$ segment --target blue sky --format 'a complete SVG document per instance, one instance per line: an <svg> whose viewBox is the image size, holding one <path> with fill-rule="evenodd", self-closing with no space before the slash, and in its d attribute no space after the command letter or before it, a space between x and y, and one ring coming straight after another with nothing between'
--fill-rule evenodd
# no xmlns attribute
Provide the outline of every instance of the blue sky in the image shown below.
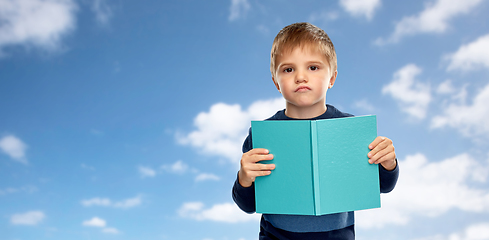
<svg viewBox="0 0 489 240"><path fill-rule="evenodd" d="M248 215L239 211L231 200L231 188L239 167L240 149L251 120L267 118L285 105L272 83L269 68L269 57L272 41L278 31L290 23L308 21L324 29L331 37L338 55L338 77L334 87L328 92L327 101L343 111L358 115L377 114L379 134L393 139L401 170L398 186L392 193L382 196L382 208L356 212L357 239L460 240L489 239L489 120L489 13L489 2L480 0L370 1L349 0L329 1L264 1L247 0L211 1L36 0L0 0L0 207L0 239L152 239L245 240L257 239L259 215Z"/></svg>

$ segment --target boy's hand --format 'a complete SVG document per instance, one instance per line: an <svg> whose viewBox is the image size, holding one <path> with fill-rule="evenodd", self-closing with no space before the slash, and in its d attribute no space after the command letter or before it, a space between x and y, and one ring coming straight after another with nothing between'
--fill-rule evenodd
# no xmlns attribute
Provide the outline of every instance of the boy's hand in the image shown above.
<svg viewBox="0 0 489 240"><path fill-rule="evenodd" d="M380 164L387 170L392 171L396 166L396 156L395 151L392 140L388 138L379 136L368 146L371 150L368 154L369 159L369 163L374 164Z"/></svg>
<svg viewBox="0 0 489 240"><path fill-rule="evenodd" d="M258 148L257 149L253 149L243 154L241 161L241 166L238 175L239 182L241 186L246 187L250 187L255 180L256 177L261 176L269 175L274 168L275 168L275 164L263 164L258 162L265 160L273 160L273 155L268 153L270 152L266 149Z"/></svg>

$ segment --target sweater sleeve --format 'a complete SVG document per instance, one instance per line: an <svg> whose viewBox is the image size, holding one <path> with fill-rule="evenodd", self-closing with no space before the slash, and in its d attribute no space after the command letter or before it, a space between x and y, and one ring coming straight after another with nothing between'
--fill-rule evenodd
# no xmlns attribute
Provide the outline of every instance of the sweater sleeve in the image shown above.
<svg viewBox="0 0 489 240"><path fill-rule="evenodd" d="M232 189L232 196L234 201L238 206L242 210L247 213L253 213L256 211L255 198L255 194L254 183L249 187L244 187L239 184L239 175L238 173ZM252 149L251 128L250 128L248 137L245 140L242 149L243 153L247 152Z"/></svg>
<svg viewBox="0 0 489 240"><path fill-rule="evenodd" d="M237 177L234 183L234 185L232 191L232 196L234 201L238 206L240 209L247 213L253 213L256 211L255 198L254 183L249 187L244 187L239 184L239 182L238 177Z"/></svg>
<svg viewBox="0 0 489 240"><path fill-rule="evenodd" d="M396 185L398 179L399 173L399 165L397 159L396 160L396 166L392 171L386 170L381 164L377 164L379 165L379 172L380 188L380 192L383 193L388 193L392 191Z"/></svg>

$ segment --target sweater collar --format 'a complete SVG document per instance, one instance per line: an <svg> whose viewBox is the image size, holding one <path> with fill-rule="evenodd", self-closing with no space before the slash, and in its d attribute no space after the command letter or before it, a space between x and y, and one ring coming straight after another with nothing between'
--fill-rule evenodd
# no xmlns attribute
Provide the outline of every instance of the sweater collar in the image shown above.
<svg viewBox="0 0 489 240"><path fill-rule="evenodd" d="M313 118L303 119L299 119L288 117L285 113L285 109L281 110L282 111L277 112L277 117L278 119L289 120L314 120L332 118L330 117L334 116L334 111L335 113L336 109L334 106L327 104L326 103L327 111L322 114L318 116Z"/></svg>

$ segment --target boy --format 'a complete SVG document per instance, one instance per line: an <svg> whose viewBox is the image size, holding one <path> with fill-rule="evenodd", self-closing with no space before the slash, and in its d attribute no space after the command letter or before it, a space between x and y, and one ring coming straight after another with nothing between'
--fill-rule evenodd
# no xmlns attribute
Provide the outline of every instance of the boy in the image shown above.
<svg viewBox="0 0 489 240"><path fill-rule="evenodd" d="M310 120L348 117L352 115L340 111L334 107L325 103L326 93L334 84L337 76L336 54L331 40L323 30L309 23L296 23L285 27L278 33L273 42L271 54L271 72L273 82L286 101L286 108L278 112L267 120ZM345 212L318 216L263 214L261 219L259 239L354 239L354 212ZM267 149L252 149L251 129L244 143L240 169L233 187L233 199L242 210L248 213L255 213L255 204L254 181L256 177L273 174L274 164L263 164L259 161L274 159ZM397 181L399 170L392 141L385 137L378 137L367 147L371 150L368 154L369 164L379 164L380 192L385 193L392 191Z"/></svg>

